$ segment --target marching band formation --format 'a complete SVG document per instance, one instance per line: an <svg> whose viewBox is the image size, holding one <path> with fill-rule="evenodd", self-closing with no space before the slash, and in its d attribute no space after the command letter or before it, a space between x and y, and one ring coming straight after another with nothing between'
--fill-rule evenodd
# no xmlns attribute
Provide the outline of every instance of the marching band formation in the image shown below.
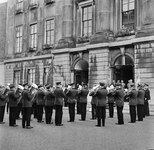
<svg viewBox="0 0 154 150"><path fill-rule="evenodd" d="M4 124L3 119L4 121L5 107L7 103L9 110L9 126L17 127L16 120L20 118L20 112L22 115L22 128L30 129L34 127L30 125L32 113L39 123L45 122L42 120L44 109L45 111L45 120L46 124L53 124L52 119L53 110L55 109L55 126L63 126L62 122L63 112L63 102L65 102L65 106L68 106L69 114L69 118L68 122L75 122L75 108L77 108L77 114L81 115L80 121L86 121L87 103L87 95L91 96L92 120L97 118L97 123L96 127L105 126L106 112L106 108L108 103L109 113L109 117L112 118L114 117L114 110L115 104L117 109L117 117L118 121L117 125L123 125L124 123L123 109L124 105L124 99L129 100L130 123L135 123L138 118L138 121L143 121L144 116L149 116L149 108L150 92L147 84L140 84L136 87L131 79L126 86L123 81L115 83L114 80L111 84L107 85L103 82L101 82L90 90L89 90L87 84L83 83L76 88L74 83L69 84L65 89L60 82L56 82L56 87L52 87L49 85L45 86L41 85L37 86L34 82L30 86L26 83L22 85L14 86L16 85L11 84L5 87L0 86L0 124ZM138 117L136 120L136 116Z"/></svg>

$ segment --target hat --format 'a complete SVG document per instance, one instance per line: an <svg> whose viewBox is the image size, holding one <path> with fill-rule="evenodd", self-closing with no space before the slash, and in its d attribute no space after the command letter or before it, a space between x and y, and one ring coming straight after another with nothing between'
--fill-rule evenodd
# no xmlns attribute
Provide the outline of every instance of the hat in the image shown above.
<svg viewBox="0 0 154 150"><path fill-rule="evenodd" d="M39 88L43 87L43 85L38 85L38 89Z"/></svg>
<svg viewBox="0 0 154 150"><path fill-rule="evenodd" d="M24 90L24 87L20 85L18 85L17 88L23 90Z"/></svg>
<svg viewBox="0 0 154 150"><path fill-rule="evenodd" d="M132 87L136 84L132 83L131 82L130 87Z"/></svg>
<svg viewBox="0 0 154 150"><path fill-rule="evenodd" d="M10 88L14 88L16 86L14 84L10 84L9 86Z"/></svg>
<svg viewBox="0 0 154 150"><path fill-rule="evenodd" d="M48 89L52 87L50 85L46 85L46 89Z"/></svg>
<svg viewBox="0 0 154 150"><path fill-rule="evenodd" d="M116 86L122 86L121 83L116 83Z"/></svg>
<svg viewBox="0 0 154 150"><path fill-rule="evenodd" d="M76 83L70 83L72 84L68 84L71 86L72 86Z"/></svg>
<svg viewBox="0 0 154 150"><path fill-rule="evenodd" d="M148 84L144 83L145 86L150 86Z"/></svg>
<svg viewBox="0 0 154 150"><path fill-rule="evenodd" d="M25 83L21 86L25 86L29 84L28 83Z"/></svg>
<svg viewBox="0 0 154 150"><path fill-rule="evenodd" d="M56 84L59 85L62 83L59 81L57 81Z"/></svg>
<svg viewBox="0 0 154 150"><path fill-rule="evenodd" d="M32 87L37 89L39 87L34 83L31 84Z"/></svg>
<svg viewBox="0 0 154 150"><path fill-rule="evenodd" d="M83 87L84 85L88 85L86 83L82 82Z"/></svg>
<svg viewBox="0 0 154 150"><path fill-rule="evenodd" d="M101 82L99 82L100 86L105 86L105 83Z"/></svg>

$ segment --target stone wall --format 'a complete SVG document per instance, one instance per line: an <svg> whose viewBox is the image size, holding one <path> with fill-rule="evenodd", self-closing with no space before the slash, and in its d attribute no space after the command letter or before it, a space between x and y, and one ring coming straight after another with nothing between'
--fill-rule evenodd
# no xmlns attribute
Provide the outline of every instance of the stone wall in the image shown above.
<svg viewBox="0 0 154 150"><path fill-rule="evenodd" d="M89 87L92 87L100 82L106 81L104 82L107 82L108 81L110 77L109 62L109 49L107 48L100 48L98 49L89 51Z"/></svg>
<svg viewBox="0 0 154 150"><path fill-rule="evenodd" d="M154 95L154 41L150 41L152 42L148 42L140 43L136 44L135 49L135 81L138 82L143 83L147 83L149 86L150 92L151 90L151 95L152 99L151 103L154 103L154 99L153 101Z"/></svg>

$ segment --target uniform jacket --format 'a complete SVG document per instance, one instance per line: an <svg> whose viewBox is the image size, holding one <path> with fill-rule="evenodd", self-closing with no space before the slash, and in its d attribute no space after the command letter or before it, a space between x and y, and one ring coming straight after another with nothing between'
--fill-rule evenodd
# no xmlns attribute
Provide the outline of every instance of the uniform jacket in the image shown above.
<svg viewBox="0 0 154 150"><path fill-rule="evenodd" d="M145 91L143 89L139 89L138 91L137 100L137 104L144 105Z"/></svg>
<svg viewBox="0 0 154 150"><path fill-rule="evenodd" d="M67 103L75 103L77 99L77 95L78 93L77 89L73 88L69 90L68 90L66 94L67 98L68 96Z"/></svg>
<svg viewBox="0 0 154 150"><path fill-rule="evenodd" d="M113 92L109 92L107 96L108 96L108 103L114 103L114 97Z"/></svg>
<svg viewBox="0 0 154 150"><path fill-rule="evenodd" d="M31 96L29 91L25 89L24 91L23 89L22 96L21 100L22 102L22 107L32 107Z"/></svg>
<svg viewBox="0 0 154 150"><path fill-rule="evenodd" d="M6 96L1 93L0 94L0 106L5 106L6 102Z"/></svg>
<svg viewBox="0 0 154 150"><path fill-rule="evenodd" d="M115 102L116 102L116 106L122 107L123 105L124 107L124 91L121 87L120 89L118 89L113 93Z"/></svg>
<svg viewBox="0 0 154 150"><path fill-rule="evenodd" d="M80 97L80 101L78 102L83 103L87 103L87 96L89 92L90 91L86 88L82 88L82 89L78 91L79 97Z"/></svg>
<svg viewBox="0 0 154 150"><path fill-rule="evenodd" d="M44 100L45 96L45 95L43 91L39 89L38 90L36 94L36 104L39 105L45 105L45 98Z"/></svg>
<svg viewBox="0 0 154 150"><path fill-rule="evenodd" d="M146 101L151 99L150 95L150 91L151 90L147 89L145 91L145 99Z"/></svg>
<svg viewBox="0 0 154 150"><path fill-rule="evenodd" d="M65 96L63 91L62 88L58 87L57 87L54 92L55 98L55 105L63 105L63 100Z"/></svg>
<svg viewBox="0 0 154 150"><path fill-rule="evenodd" d="M50 91L48 90L45 94L45 106L53 106L55 102L55 98L54 94Z"/></svg>
<svg viewBox="0 0 154 150"><path fill-rule="evenodd" d="M91 104L95 104L96 106L97 97L93 94L95 94L95 91L91 91L89 94L89 96L92 96L91 103Z"/></svg>
<svg viewBox="0 0 154 150"><path fill-rule="evenodd" d="M97 97L96 106L106 106L107 98L108 91L104 88L100 88L96 91L95 96Z"/></svg>
<svg viewBox="0 0 154 150"><path fill-rule="evenodd" d="M129 99L129 105L131 105L136 106L137 104L137 99L138 91L136 89L132 89L134 90L131 90L131 93L130 91L128 95Z"/></svg>
<svg viewBox="0 0 154 150"><path fill-rule="evenodd" d="M11 89L8 93L9 105L9 107L17 107L18 98L20 97L19 93L16 93L12 90Z"/></svg>

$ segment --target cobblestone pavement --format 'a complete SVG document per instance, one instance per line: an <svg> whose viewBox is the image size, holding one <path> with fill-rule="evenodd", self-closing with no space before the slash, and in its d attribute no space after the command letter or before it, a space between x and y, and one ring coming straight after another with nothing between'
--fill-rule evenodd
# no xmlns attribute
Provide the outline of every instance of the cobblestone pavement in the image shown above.
<svg viewBox="0 0 154 150"><path fill-rule="evenodd" d="M35 128L31 129L22 129L21 124L21 120L17 120L18 127L9 127L8 122L8 114L5 114L5 119L4 119L6 123L0 125L0 150L96 150L147 150L154 149L154 115L145 118L143 122L138 122L134 124L128 123L129 119L129 114L125 113L124 116L125 125L114 125L117 121L117 117L115 113L114 118L106 118L106 127L95 127L96 123L96 120L90 120L91 114L90 112L87 112L87 120L84 122L79 121L81 115L76 115L76 119L74 123L66 122L69 120L68 115L68 110L64 110L63 118L63 122L64 126L60 127L53 124L51 125L47 125L44 123L37 123L36 118L32 120L31 125Z"/></svg>

